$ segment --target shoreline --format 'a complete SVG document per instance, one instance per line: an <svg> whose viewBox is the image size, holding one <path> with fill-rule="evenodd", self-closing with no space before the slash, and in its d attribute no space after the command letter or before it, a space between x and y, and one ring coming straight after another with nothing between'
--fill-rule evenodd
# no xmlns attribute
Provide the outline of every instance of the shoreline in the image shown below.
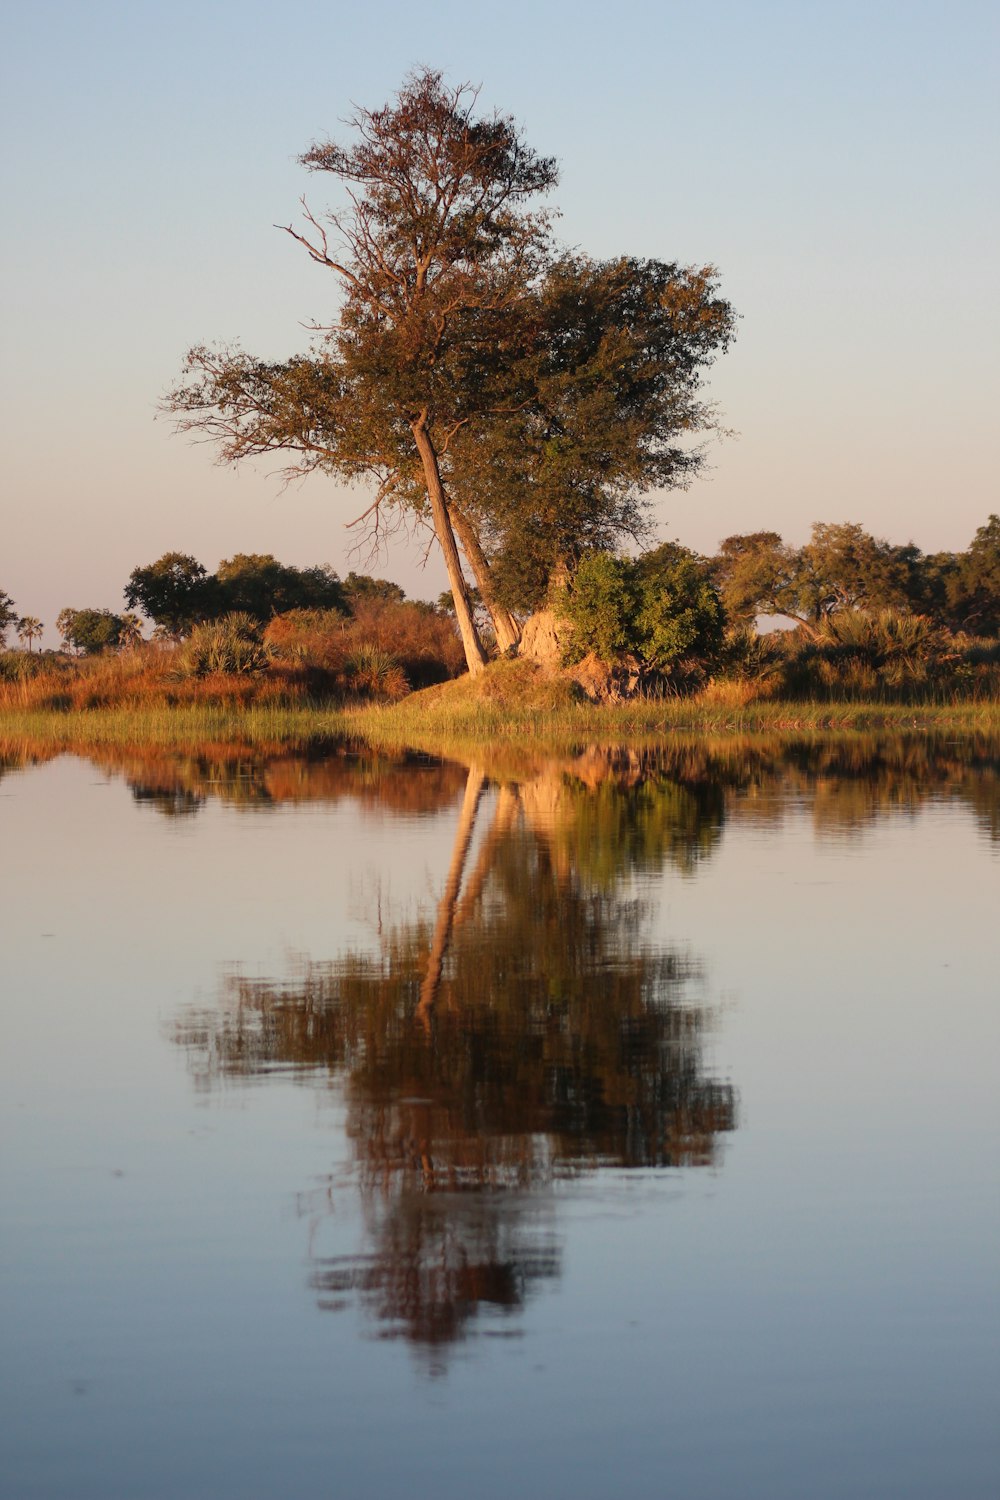
<svg viewBox="0 0 1000 1500"><path fill-rule="evenodd" d="M583 703L517 703L460 697L431 688L394 704L344 708L318 705L310 707L127 707L32 711L0 708L0 745L29 742L67 749L106 745L145 745L179 749L225 743L275 749L359 740L372 746L444 754L444 747L527 749L557 753L582 746L641 747L683 736L749 737L763 735L793 738L863 734L950 735L1000 737L1000 702L929 705L763 701L741 706L681 699L602 705Z"/></svg>

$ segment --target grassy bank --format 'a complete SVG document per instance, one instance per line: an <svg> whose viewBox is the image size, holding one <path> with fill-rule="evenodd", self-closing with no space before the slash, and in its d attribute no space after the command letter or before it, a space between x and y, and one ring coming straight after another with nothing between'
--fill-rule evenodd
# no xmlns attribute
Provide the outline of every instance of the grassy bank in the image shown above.
<svg viewBox="0 0 1000 1500"><path fill-rule="evenodd" d="M899 705L868 701L824 703L761 700L741 701L739 695L709 691L701 696L595 705L576 697L567 681L535 673L526 663L497 663L477 679L463 678L413 694L395 704L341 707L317 705L176 705L39 711L10 708L0 709L0 737L62 746L147 745L182 748L212 743L237 743L260 748L299 745L330 738L357 737L378 745L441 750L445 747L530 746L560 751L585 744L606 745L646 744L682 732L706 735L847 732L1000 733L1000 701Z"/></svg>

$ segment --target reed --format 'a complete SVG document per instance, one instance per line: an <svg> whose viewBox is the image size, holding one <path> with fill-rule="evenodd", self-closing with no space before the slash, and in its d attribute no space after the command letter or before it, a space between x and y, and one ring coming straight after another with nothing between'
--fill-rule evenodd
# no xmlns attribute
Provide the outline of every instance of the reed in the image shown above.
<svg viewBox="0 0 1000 1500"><path fill-rule="evenodd" d="M559 752L583 745L646 744L684 732L713 736L755 733L903 732L1000 733L1000 702L940 703L918 706L882 703L727 702L711 696L593 705L546 687L533 699L514 700L505 693L491 698L433 688L389 705L365 705L336 708L315 703L300 705L150 705L81 709L0 709L0 740L37 742L66 748L93 745L160 745L177 748L226 742L267 747L310 744L328 739L359 739L388 748L410 747L441 751L446 746L479 750L495 745L529 744Z"/></svg>

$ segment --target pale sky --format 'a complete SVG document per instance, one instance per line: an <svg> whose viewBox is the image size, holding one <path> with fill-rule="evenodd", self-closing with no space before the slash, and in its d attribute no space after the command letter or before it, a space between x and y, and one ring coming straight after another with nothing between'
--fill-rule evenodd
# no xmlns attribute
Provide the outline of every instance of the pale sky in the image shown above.
<svg viewBox="0 0 1000 1500"><path fill-rule="evenodd" d="M6 10L1 86L5 113L2 413L4 423L2 589L50 627L63 606L120 608L128 573L172 548L193 553L210 569L235 552L271 552L286 563L367 569L344 525L364 503L322 477L286 491L263 470L214 468L210 451L174 436L155 408L192 343L239 340L249 351L278 358L307 346L303 322L330 317L334 280L273 226L293 220L303 191L317 210L334 201L335 182L305 174L295 159L315 139L338 134L352 102L380 106L416 64L443 68L449 82L481 82L483 106L514 113L531 145L561 162L559 238L597 257L623 253L715 265L741 318L736 346L713 370L709 387L735 437L712 447L712 472L691 488L655 499L661 533L708 552L727 534L767 527L801 543L814 520L849 521L928 550L964 548L990 511L1000 509L995 463L1000 59L1000 9L985 0L719 0L715 4L513 0L501 7L307 4L300 0L90 0L21 0ZM421 549L400 539L377 570L419 597L435 597L445 583L441 566L419 570Z"/></svg>

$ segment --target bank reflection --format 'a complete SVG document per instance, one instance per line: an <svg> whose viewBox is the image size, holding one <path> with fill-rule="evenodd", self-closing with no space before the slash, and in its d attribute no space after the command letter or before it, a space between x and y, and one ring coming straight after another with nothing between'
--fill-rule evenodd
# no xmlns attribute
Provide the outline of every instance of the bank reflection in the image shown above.
<svg viewBox="0 0 1000 1500"><path fill-rule="evenodd" d="M456 810L452 858L435 912L415 921L383 924L377 951L306 962L282 981L226 977L217 1010L185 1018L175 1031L201 1087L281 1071L309 1081L330 1080L342 1093L367 1239L362 1255L312 1258L310 1278L322 1307L339 1308L359 1299L384 1334L408 1337L440 1368L445 1348L473 1328L506 1320L561 1269L557 1215L560 1186L598 1169L698 1168L716 1163L722 1138L737 1125L734 1089L707 1068L704 1048L711 1018L698 965L687 953L651 947L645 907L630 891L629 875L664 860L688 870L717 840L722 808L712 798L656 797L634 780L605 778L601 798L561 775L495 783L476 765L467 768ZM302 1200L314 1234L328 1202L324 1188Z"/></svg>
<svg viewBox="0 0 1000 1500"><path fill-rule="evenodd" d="M1000 846L1000 742L995 735L964 732L960 739L937 733L851 733L803 735L677 735L650 747L583 749L551 756L524 746L492 753L488 768L494 781L517 783L541 820L547 797L561 804L569 791L578 799L577 815L553 830L554 846L565 843L564 858L585 864L590 875L614 879L622 863L622 839L633 843L625 858L656 866L664 837L673 843L676 865L690 872L713 851L725 821L755 822L773 827L807 810L818 837L858 838L885 816L914 815L937 800L955 800L969 807L985 840ZM329 740L295 745L205 744L182 752L154 746L78 746L0 738L0 777L70 752L85 757L106 775L125 778L137 803L170 818L196 815L215 800L247 813L266 813L286 805L361 800L374 811L428 816L461 798L466 772L461 755L442 745L439 758L406 750L386 754L359 743Z"/></svg>

